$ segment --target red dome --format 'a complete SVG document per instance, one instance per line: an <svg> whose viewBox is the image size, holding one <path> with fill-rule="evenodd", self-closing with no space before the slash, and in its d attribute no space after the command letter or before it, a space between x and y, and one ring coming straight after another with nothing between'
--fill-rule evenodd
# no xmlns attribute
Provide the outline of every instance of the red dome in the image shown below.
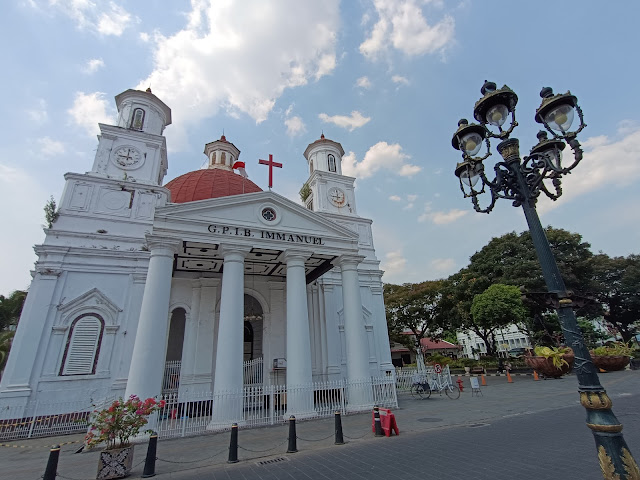
<svg viewBox="0 0 640 480"><path fill-rule="evenodd" d="M184 174L172 180L165 185L171 192L171 201L174 203L183 203L200 200L223 197L246 193L262 192L261 188L251 181L234 172L220 169L203 169Z"/></svg>

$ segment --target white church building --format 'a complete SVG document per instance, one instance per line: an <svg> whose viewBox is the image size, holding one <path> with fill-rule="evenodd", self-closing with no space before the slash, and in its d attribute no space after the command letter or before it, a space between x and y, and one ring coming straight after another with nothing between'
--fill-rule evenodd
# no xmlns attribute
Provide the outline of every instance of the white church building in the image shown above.
<svg viewBox="0 0 640 480"><path fill-rule="evenodd" d="M345 403L350 410L364 410L376 402L376 381L393 377L379 262L375 254L370 220L357 215L353 177L342 175L342 145L323 136L306 147L303 155L308 164L308 195L304 206L258 186L232 169L241 152L225 136L204 146L208 166L163 183L168 165L164 128L171 124L171 109L150 91L127 90L115 97L118 111L117 125L100 124L99 144L89 173L67 173L56 221L46 230L44 243L35 247L37 258L29 291L0 387L0 407L10 409L14 419L33 402L94 401L98 398L136 395L145 398L173 392L179 396L211 393L214 402L211 425L244 420L243 391L247 384L286 386L286 415L313 416L319 399L312 385L345 384Z"/></svg>

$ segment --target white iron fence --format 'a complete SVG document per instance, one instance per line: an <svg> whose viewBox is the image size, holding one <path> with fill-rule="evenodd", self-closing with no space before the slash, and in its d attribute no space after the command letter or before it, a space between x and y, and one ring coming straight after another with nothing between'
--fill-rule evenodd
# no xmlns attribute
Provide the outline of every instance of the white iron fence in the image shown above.
<svg viewBox="0 0 640 480"><path fill-rule="evenodd" d="M391 408L397 407L397 399L393 378L386 377L359 382L338 381L320 382L288 389L283 385L245 385L243 392L218 394L208 393L196 393L189 395L170 395L163 397L166 403L164 408L159 414L155 428L160 438L180 437L201 434L208 430L222 430L231 428L231 420L227 425L220 427L220 422L213 422L216 405L223 405L242 400L242 418L234 420L242 429L286 422L290 416L287 410L287 397L294 397L306 394L313 396L313 412L305 412L304 419L320 418L333 416L337 410L344 414L369 410L375 405ZM365 398L362 392L366 392L366 398L371 399L367 404L349 405L349 395Z"/></svg>
<svg viewBox="0 0 640 480"><path fill-rule="evenodd" d="M176 392L164 395L165 405L149 426L157 430L160 437L165 438L203 434L207 429L220 430L219 423L217 427L212 426L213 415L217 405L227 404L231 401L242 402L242 418L237 422L244 428L277 424L288 421L287 399L307 395L313 397L313 411L305 413L304 418L332 417L337 410L344 414L370 410L374 405L390 408L397 408L396 390L393 377L386 377L356 382L349 382L345 380L315 382L309 385L289 389L284 385L245 385L242 392L217 395L205 393L180 394ZM102 395L99 401L85 400L62 402L29 402L26 407L0 406L0 440L10 440L87 432L87 421L91 412L105 407L116 399L112 396ZM59 398L63 392L52 392L52 396ZM359 399L358 403L349 402L350 397ZM74 397L73 393L66 392L68 397ZM230 423L221 429L231 428Z"/></svg>
<svg viewBox="0 0 640 480"><path fill-rule="evenodd" d="M255 359L246 361L243 362L243 371L244 385L255 385L263 383L263 359L264 358L260 357Z"/></svg>

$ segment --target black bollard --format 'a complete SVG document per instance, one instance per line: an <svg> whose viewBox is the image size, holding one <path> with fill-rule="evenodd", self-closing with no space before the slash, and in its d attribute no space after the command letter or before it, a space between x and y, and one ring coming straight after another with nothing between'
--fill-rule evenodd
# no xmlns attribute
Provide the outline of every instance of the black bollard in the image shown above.
<svg viewBox="0 0 640 480"><path fill-rule="evenodd" d="M155 467L158 435L155 432L150 435L148 446L143 472L140 478L147 478L155 476Z"/></svg>
<svg viewBox="0 0 640 480"><path fill-rule="evenodd" d="M286 453L297 453L297 440L295 420L295 416L291 415L289 419L289 428L288 449Z"/></svg>
<svg viewBox="0 0 640 480"><path fill-rule="evenodd" d="M238 463L238 426L236 422L232 424L229 450L229 454L227 463Z"/></svg>
<svg viewBox="0 0 640 480"><path fill-rule="evenodd" d="M374 407L374 415L375 433L375 437L383 437L384 435L382 428L381 423L379 412L379 407L375 406L377 407Z"/></svg>
<svg viewBox="0 0 640 480"><path fill-rule="evenodd" d="M339 411L335 411L335 445L344 445L343 433L342 428L341 419L341 415Z"/></svg>
<svg viewBox="0 0 640 480"><path fill-rule="evenodd" d="M46 468L43 476L43 480L55 480L57 473L57 468L60 451L60 447L61 446L57 445L49 451L50 453Z"/></svg>

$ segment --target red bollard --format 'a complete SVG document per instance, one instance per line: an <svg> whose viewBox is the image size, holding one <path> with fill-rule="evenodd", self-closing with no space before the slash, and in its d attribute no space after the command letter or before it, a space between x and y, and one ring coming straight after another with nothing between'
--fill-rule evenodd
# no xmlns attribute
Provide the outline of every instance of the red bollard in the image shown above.
<svg viewBox="0 0 640 480"><path fill-rule="evenodd" d="M462 392L464 391L463 380L462 381L460 374L456 382L458 385L460 392Z"/></svg>

